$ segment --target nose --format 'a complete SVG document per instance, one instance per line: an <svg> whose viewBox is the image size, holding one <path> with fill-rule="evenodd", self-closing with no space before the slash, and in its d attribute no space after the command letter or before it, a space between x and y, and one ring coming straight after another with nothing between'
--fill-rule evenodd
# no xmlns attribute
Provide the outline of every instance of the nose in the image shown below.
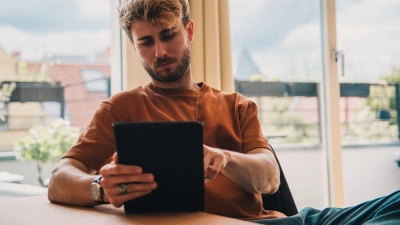
<svg viewBox="0 0 400 225"><path fill-rule="evenodd" d="M159 41L155 43L155 56L158 58L162 58L167 55L167 50L165 44Z"/></svg>

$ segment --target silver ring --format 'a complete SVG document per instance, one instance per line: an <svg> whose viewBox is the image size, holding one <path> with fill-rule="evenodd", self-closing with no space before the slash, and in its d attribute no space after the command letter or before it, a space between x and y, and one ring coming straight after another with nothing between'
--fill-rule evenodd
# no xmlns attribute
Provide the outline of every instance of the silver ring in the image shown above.
<svg viewBox="0 0 400 225"><path fill-rule="evenodd" d="M119 183L118 190L120 194L126 194L127 192L127 184L123 183L121 183L120 185Z"/></svg>

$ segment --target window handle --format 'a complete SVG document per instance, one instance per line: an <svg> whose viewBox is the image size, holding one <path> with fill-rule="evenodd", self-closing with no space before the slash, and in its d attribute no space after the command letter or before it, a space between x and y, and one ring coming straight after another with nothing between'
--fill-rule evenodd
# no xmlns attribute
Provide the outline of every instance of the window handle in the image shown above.
<svg viewBox="0 0 400 225"><path fill-rule="evenodd" d="M332 52L332 56L335 62L338 62L339 58L341 59L341 69L342 77L346 76L345 75L344 70L344 55L343 51L339 51L333 50Z"/></svg>

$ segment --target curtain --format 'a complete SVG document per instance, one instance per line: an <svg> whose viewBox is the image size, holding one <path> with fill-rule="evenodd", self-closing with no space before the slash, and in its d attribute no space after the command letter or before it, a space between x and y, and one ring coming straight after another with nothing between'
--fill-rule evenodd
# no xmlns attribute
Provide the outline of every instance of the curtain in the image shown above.
<svg viewBox="0 0 400 225"><path fill-rule="evenodd" d="M218 89L230 92L234 92L234 83L232 71L231 52L228 0L189 0L191 11L191 15L194 22L195 31L194 40L192 44L192 67L194 79L197 81L204 81L211 86Z"/></svg>

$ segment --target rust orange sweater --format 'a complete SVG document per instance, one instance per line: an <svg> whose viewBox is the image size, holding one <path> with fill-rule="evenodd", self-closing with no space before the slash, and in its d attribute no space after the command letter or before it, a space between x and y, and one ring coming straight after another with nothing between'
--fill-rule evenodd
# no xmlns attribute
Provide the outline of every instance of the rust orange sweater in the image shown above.
<svg viewBox="0 0 400 225"><path fill-rule="evenodd" d="M86 131L82 133L78 141L64 156L76 159L98 171L104 165L110 162L112 156L115 151L115 146L112 126L113 122L130 121L187 121L186 117L181 113L177 107L150 83L146 85L137 87L131 90L118 93L102 103L93 118ZM204 145L244 153L256 148L269 148L268 140L263 136L258 116L258 110L256 104L237 93L227 93L212 88L204 83L199 83L198 121L204 122ZM274 211L267 211L262 208L261 195L248 193L242 190L232 181L220 173L214 181L205 184L205 196L206 212L231 217L245 219L254 219L286 217L282 213ZM166 95L174 101L191 120L195 120L197 96L197 92L192 90L174 89L161 89Z"/></svg>

